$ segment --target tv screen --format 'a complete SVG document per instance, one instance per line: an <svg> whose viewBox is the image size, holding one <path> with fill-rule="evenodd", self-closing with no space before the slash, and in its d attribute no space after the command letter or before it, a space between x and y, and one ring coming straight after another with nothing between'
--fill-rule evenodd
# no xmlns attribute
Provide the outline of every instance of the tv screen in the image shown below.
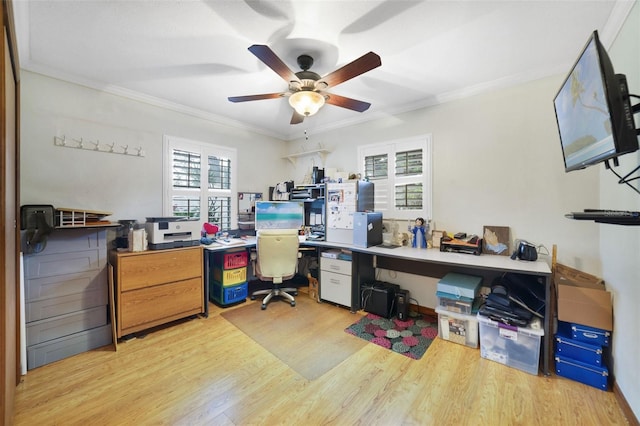
<svg viewBox="0 0 640 426"><path fill-rule="evenodd" d="M268 229L300 229L304 224L304 202L284 201L258 201L255 205L255 230Z"/></svg>
<svg viewBox="0 0 640 426"><path fill-rule="evenodd" d="M624 75L614 73L613 67L606 51L600 42L597 31L594 31L565 81L554 99L554 105L566 171L578 170L638 149L638 141L625 79Z"/></svg>

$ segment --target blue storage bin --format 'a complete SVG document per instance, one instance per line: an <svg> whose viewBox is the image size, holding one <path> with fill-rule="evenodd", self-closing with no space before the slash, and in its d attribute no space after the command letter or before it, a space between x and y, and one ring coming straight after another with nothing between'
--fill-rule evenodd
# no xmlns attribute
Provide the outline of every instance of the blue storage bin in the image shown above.
<svg viewBox="0 0 640 426"><path fill-rule="evenodd" d="M557 353L555 354L556 374L559 376L565 377L593 387L606 391L608 388L608 370L606 367L596 366L562 356Z"/></svg>
<svg viewBox="0 0 640 426"><path fill-rule="evenodd" d="M224 286L218 282L214 281L210 283L210 297L211 301L219 305L224 306L240 303L245 301L248 293L248 286L247 282L230 286Z"/></svg>
<svg viewBox="0 0 640 426"><path fill-rule="evenodd" d="M565 337L560 335L556 335L556 352L558 355L597 366L602 366L603 364L602 356L603 356L602 346L594 345L578 340Z"/></svg>
<svg viewBox="0 0 640 426"><path fill-rule="evenodd" d="M610 332L606 330L596 328L574 323L571 323L572 337L574 339L592 344L594 345L609 346Z"/></svg>
<svg viewBox="0 0 640 426"><path fill-rule="evenodd" d="M564 321L558 321L558 328L555 337L555 352L561 356L574 359L578 361L584 362L598 366L606 366L606 362L603 358L603 346L590 342L586 342L573 338L572 324Z"/></svg>

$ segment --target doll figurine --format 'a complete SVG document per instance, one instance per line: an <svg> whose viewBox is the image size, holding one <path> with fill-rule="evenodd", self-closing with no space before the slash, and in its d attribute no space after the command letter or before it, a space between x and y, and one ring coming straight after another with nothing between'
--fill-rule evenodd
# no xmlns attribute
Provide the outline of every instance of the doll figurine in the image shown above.
<svg viewBox="0 0 640 426"><path fill-rule="evenodd" d="M419 216L415 221L413 228L411 230L413 234L412 243L412 248L427 248L426 235L427 232L424 219Z"/></svg>

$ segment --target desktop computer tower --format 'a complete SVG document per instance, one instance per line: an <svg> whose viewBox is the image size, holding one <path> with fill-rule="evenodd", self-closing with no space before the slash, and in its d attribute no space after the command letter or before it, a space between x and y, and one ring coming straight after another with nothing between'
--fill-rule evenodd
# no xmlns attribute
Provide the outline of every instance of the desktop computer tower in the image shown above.
<svg viewBox="0 0 640 426"><path fill-rule="evenodd" d="M397 314L398 319L404 321L408 319L409 313L409 298L410 292L407 290L401 289L396 291L395 299L395 303Z"/></svg>
<svg viewBox="0 0 640 426"><path fill-rule="evenodd" d="M365 248L382 244L382 212L355 212L353 215L353 245L356 246Z"/></svg>
<svg viewBox="0 0 640 426"><path fill-rule="evenodd" d="M363 283L361 286L361 308L367 312L386 318L391 318L396 312L396 292L401 289L398 285L385 282L376 281L372 283Z"/></svg>

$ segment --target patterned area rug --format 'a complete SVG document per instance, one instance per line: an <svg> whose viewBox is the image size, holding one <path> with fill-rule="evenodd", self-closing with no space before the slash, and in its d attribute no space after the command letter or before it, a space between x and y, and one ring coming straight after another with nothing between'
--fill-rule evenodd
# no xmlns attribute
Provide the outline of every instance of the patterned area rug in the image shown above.
<svg viewBox="0 0 640 426"><path fill-rule="evenodd" d="M389 319L369 313L357 322L346 328L345 332L413 359L421 359L433 340L438 334L437 319L427 316L411 317L405 321L400 320L396 317Z"/></svg>

